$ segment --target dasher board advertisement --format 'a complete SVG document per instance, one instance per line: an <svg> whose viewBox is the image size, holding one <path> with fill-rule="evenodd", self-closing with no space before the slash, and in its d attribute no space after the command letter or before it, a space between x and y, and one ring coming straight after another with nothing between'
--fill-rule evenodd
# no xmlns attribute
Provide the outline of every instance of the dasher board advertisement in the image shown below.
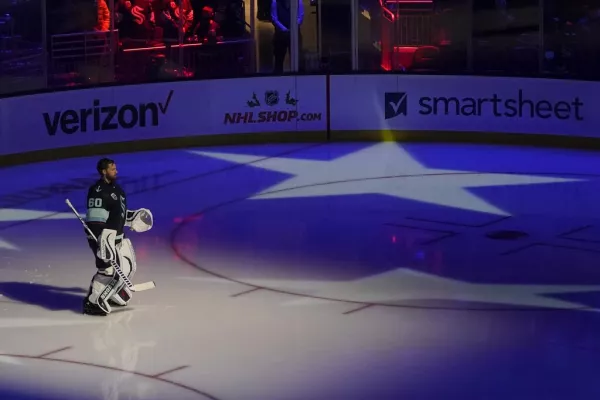
<svg viewBox="0 0 600 400"><path fill-rule="evenodd" d="M594 110L600 84L596 83L558 80L451 76L364 75L331 77L331 127L332 131L363 130L401 130L469 131L567 135L598 137L600 130L600 114Z"/></svg>
<svg viewBox="0 0 600 400"><path fill-rule="evenodd" d="M106 87L37 94L4 99L4 119L7 128L0 139L2 145L1 154L12 154L40 150L169 137L175 137L194 128L197 132L200 127L194 127L199 120L182 117L188 107L187 96L192 92L192 88L182 83L168 83Z"/></svg>
<svg viewBox="0 0 600 400"><path fill-rule="evenodd" d="M303 76L291 77L266 77L213 81L215 95L212 100L215 112L212 116L214 126L227 133L304 131L326 131L326 76Z"/></svg>
<svg viewBox="0 0 600 400"><path fill-rule="evenodd" d="M302 131L326 131L326 78L322 76L282 77L249 78L128 85L64 91L9 98L0 100L0 154L12 154L41 150L109 143L192 136L244 133Z"/></svg>

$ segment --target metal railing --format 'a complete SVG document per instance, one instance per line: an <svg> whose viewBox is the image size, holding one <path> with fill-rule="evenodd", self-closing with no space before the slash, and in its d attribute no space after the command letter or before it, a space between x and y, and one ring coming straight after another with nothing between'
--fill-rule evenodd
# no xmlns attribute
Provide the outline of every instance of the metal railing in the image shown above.
<svg viewBox="0 0 600 400"><path fill-rule="evenodd" d="M118 30L112 31L97 31L55 35L51 36L49 48L49 86L62 86L67 82L72 85L102 83L114 81L115 61L115 50L118 39Z"/></svg>
<svg viewBox="0 0 600 400"><path fill-rule="evenodd" d="M382 67L387 70L402 69L404 64L409 63L401 59L404 57L410 57L403 48L408 47L430 46L435 43L435 32L437 21L437 16L430 13L393 13L388 10L384 11L382 21L381 47L382 57Z"/></svg>

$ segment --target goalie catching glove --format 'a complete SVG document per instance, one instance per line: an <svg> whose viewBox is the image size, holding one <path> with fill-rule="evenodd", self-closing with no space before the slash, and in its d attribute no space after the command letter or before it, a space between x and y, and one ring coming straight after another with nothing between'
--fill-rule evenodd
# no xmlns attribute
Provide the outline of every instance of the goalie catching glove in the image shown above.
<svg viewBox="0 0 600 400"><path fill-rule="evenodd" d="M143 232L147 231L151 229L153 225L153 215L149 209L141 208L141 209L130 211L132 210L128 210L127 213L125 225L126 226L130 227L130 229L136 232Z"/></svg>

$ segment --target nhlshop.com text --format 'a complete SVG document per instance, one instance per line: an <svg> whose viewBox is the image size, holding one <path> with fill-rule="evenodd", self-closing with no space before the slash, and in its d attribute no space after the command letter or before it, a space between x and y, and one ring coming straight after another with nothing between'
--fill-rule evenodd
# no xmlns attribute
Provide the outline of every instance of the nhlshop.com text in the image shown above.
<svg viewBox="0 0 600 400"><path fill-rule="evenodd" d="M279 111L264 111L256 113L252 112L248 112L226 113L224 117L224 124L242 124L265 123L280 123L298 121L308 122L317 121L321 121L322 116L321 113L304 113L300 114L296 111L292 110L289 111L285 110Z"/></svg>

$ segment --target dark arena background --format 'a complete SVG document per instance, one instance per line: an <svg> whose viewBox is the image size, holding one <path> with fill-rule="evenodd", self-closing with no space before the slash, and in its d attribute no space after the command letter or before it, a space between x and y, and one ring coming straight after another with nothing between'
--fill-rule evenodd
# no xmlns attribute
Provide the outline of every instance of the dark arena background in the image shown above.
<svg viewBox="0 0 600 400"><path fill-rule="evenodd" d="M205 0L0 0L0 400L171 400L196 399L241 400L590 400L600 398L600 145L600 2L577 0ZM124 231L135 249L127 260L137 265L133 285L155 282L103 317L82 312L97 265L80 221L65 202L68 198L83 221L94 223L88 192L100 178L95 166L102 157L114 159L129 210L150 209L154 226L147 232Z"/></svg>

